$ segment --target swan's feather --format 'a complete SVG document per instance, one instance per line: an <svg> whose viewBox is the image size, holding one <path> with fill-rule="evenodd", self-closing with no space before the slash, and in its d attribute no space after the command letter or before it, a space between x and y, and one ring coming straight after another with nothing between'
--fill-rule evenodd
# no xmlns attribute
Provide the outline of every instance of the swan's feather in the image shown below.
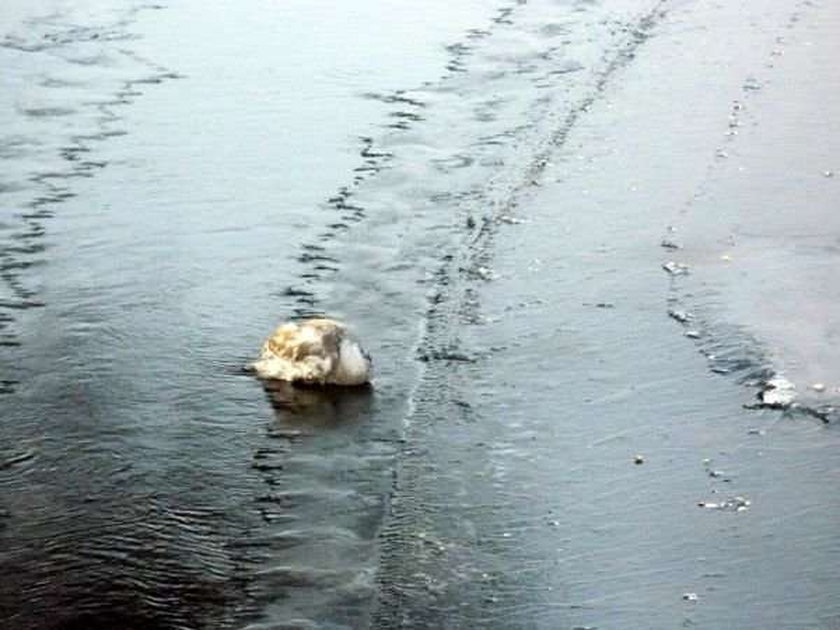
<svg viewBox="0 0 840 630"><path fill-rule="evenodd" d="M361 347L349 334L343 325L333 320L325 319L312 319L297 323L287 323L279 326L263 345L260 357L252 366L261 378L313 384L360 385L370 382L372 374L372 367L370 358Z"/></svg>

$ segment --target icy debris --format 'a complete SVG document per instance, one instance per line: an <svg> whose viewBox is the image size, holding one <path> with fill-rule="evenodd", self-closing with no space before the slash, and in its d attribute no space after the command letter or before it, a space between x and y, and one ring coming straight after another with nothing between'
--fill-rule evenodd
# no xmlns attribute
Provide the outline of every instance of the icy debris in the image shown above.
<svg viewBox="0 0 840 630"><path fill-rule="evenodd" d="M668 314L671 318L683 324L688 323L692 318L692 314L684 310L676 309L669 309Z"/></svg>
<svg viewBox="0 0 840 630"><path fill-rule="evenodd" d="M823 383L814 383L810 385L810 389L818 393L823 393L826 389L826 385Z"/></svg>
<svg viewBox="0 0 840 630"><path fill-rule="evenodd" d="M668 261L661 266L667 272L672 275L683 275L688 274L689 268L687 264L680 263L673 261Z"/></svg>
<svg viewBox="0 0 840 630"><path fill-rule="evenodd" d="M762 404L774 408L788 408L795 400L796 396L795 385L783 377L778 376L769 380L765 383L763 391L759 393L759 398Z"/></svg>
<svg viewBox="0 0 840 630"><path fill-rule="evenodd" d="M712 468L712 460L706 457L703 461L703 465L705 470L709 477L716 479L719 479L725 482L730 482L731 480L723 470Z"/></svg>
<svg viewBox="0 0 840 630"><path fill-rule="evenodd" d="M686 601L695 602L699 600L699 598L697 594L693 592L687 592L682 594L682 599Z"/></svg>
<svg viewBox="0 0 840 630"><path fill-rule="evenodd" d="M645 461L645 457L640 454L636 454L634 458L634 462L636 465L640 465L644 463Z"/></svg>
<svg viewBox="0 0 840 630"><path fill-rule="evenodd" d="M673 250L680 249L680 245L672 239L666 238L660 242L660 246L666 249Z"/></svg>
<svg viewBox="0 0 840 630"><path fill-rule="evenodd" d="M748 509L751 505L751 501L739 496L726 502L727 507L734 507L736 511L740 512Z"/></svg>
<svg viewBox="0 0 840 630"><path fill-rule="evenodd" d="M692 339L697 339L701 338L701 334L699 331L695 330L689 330L685 332L685 336Z"/></svg>
<svg viewBox="0 0 840 630"><path fill-rule="evenodd" d="M776 408L785 408L790 406L795 399L795 392L788 390L767 390L761 393L761 397L762 403L768 406Z"/></svg>
<svg viewBox="0 0 840 630"><path fill-rule="evenodd" d="M474 274L481 279L486 281L490 281L496 279L497 275L489 268L485 266L479 266L474 269Z"/></svg>
<svg viewBox="0 0 840 630"><path fill-rule="evenodd" d="M720 502L699 501L697 505L702 508L713 510L725 510L739 512L746 511L751 505L751 500L741 496L737 496Z"/></svg>
<svg viewBox="0 0 840 630"><path fill-rule="evenodd" d="M520 224L524 222L523 220L513 216L506 214L502 214L497 218L497 222L503 224L508 224L513 225Z"/></svg>

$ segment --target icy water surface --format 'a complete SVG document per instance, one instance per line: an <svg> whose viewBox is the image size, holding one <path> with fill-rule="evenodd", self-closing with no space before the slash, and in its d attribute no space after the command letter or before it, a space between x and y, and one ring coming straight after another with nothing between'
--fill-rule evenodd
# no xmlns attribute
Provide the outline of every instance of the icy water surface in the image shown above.
<svg viewBox="0 0 840 630"><path fill-rule="evenodd" d="M838 471L836 302L830 298L837 269L833 145L813 141L837 125L832 6L777 0L742 5L646 0L423 3L413 6L371 0L346 5L250 0L222 7L205 3L43 2L0 7L0 204L0 353L0 629L397 628L840 628ZM278 320L322 312L348 320L374 356L377 379L373 390L324 392L256 382L242 369ZM756 399L771 377L783 373L811 395L782 410ZM796 329L785 333L785 313L761 300L755 284L776 281L800 304ZM807 198L805 236L778 219ZM809 164L806 177L788 171L789 164Z"/></svg>

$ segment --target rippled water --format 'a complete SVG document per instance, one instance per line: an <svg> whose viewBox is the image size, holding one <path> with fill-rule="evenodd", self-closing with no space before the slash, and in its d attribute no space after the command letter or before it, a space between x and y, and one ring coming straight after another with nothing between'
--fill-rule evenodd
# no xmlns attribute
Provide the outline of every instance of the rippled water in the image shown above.
<svg viewBox="0 0 840 630"><path fill-rule="evenodd" d="M313 283L329 289L337 261L320 246L364 214L330 199L371 171L368 163L381 161L364 136L403 119L391 86L437 78L449 56L442 45L493 9L480 1L435 17L442 7L403 12L383 3L342 8L257 2L213 11L199 4L171 7L126 3L11 8L3 45L4 99L3 336L10 361L4 362L3 489L4 578L0 587L3 627L237 627L251 619L330 619L356 627L365 616L373 593L374 544L390 483L406 393L395 394L392 362L406 361L413 345L412 334L390 350L375 348L381 381L376 398L367 393L321 395L276 387L265 391L241 371L263 337L281 318L319 308ZM367 333L389 322L385 314L369 323ZM409 68L398 58L387 55L412 55Z"/></svg>
<svg viewBox="0 0 840 630"><path fill-rule="evenodd" d="M840 509L829 480L839 464L835 426L741 408L743 389L709 371L706 357L671 327L659 242L671 197L690 197L658 163L656 126L670 130L665 106L656 125L624 106L615 85L649 91L633 74L637 58L656 36L669 43L709 27L718 14L708 7L649 0L420 3L357 2L349 5L251 0L234 4L43 1L1 7L0 174L0 341L4 358L0 368L0 627L18 630L50 628L526 628L697 625L717 627L737 609L737 628L834 622L837 542L831 531ZM280 319L325 312L349 321L375 358L377 384L372 391L317 391L256 382L242 368ZM758 379L771 363L761 344L725 330L725 317L712 313L717 332L699 345L733 347L746 372ZM718 144L701 130L676 148L683 174L701 169ZM719 494L762 497L748 514L698 514L697 501ZM622 173L659 189L644 210L632 205ZM774 28L791 11L768 0L756 11ZM694 589L709 603L687 610L681 594ZM708 98L730 105L723 79ZM786 587L804 571L813 586ZM649 145L642 159L631 154L638 141ZM631 461L639 450L651 461L640 468ZM720 461L733 476L708 474ZM692 86L690 69L672 87ZM798 521L812 533L798 541Z"/></svg>

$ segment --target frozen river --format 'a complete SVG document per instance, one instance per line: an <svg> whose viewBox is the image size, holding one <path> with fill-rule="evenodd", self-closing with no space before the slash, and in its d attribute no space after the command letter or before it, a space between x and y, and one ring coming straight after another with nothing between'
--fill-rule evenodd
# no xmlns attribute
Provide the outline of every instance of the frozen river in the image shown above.
<svg viewBox="0 0 840 630"><path fill-rule="evenodd" d="M840 398L840 222L835 208L840 184L840 74L837 70L839 11L830 4L779 0L722 5L702 0L543 0L400 3L366 0L346 4L244 0L237 3L11 0L0 12L0 630L311 629L840 628L840 443L836 406ZM324 392L262 385L242 370L277 322L317 312L349 321L374 357L378 380L371 392ZM783 409L760 403L774 377L784 390Z"/></svg>

